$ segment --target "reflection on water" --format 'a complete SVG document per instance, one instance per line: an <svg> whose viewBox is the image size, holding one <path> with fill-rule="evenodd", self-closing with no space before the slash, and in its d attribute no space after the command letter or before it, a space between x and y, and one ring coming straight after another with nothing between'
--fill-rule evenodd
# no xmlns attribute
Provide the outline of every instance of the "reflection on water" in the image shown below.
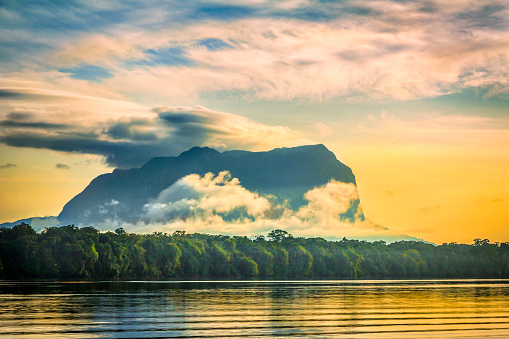
<svg viewBox="0 0 509 339"><path fill-rule="evenodd" d="M111 337L115 338L192 337L274 337L367 338L454 337L509 337L509 280L485 280L481 281L459 280L455 281L323 281L301 282L90 282L76 283L54 282L0 282L0 337L27 338L72 338Z"/></svg>

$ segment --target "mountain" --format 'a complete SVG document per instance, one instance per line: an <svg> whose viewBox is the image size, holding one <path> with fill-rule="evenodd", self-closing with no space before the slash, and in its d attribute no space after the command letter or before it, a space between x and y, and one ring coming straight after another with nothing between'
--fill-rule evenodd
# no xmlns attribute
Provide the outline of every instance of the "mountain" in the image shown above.
<svg viewBox="0 0 509 339"><path fill-rule="evenodd" d="M209 172L216 175L223 171L228 171L233 178L237 178L245 189L263 196L269 196L278 204L282 204L295 211L307 203L303 195L310 190L325 185L332 180L355 185L355 178L350 168L338 161L333 153L322 144L289 148L280 148L265 152L233 151L220 152L207 147L194 147L176 157L160 157L152 159L140 168L125 170L116 169L111 173L98 176L83 191L68 202L64 207L58 218L62 224L72 223L76 224L91 225L109 220L120 220L126 222L135 222L146 204L156 199L162 191L174 184L180 179L191 174L204 175ZM360 203L357 199L341 217L346 219L364 218L360 209Z"/></svg>
<svg viewBox="0 0 509 339"><path fill-rule="evenodd" d="M280 148L265 152L233 151L220 152L207 147L194 147L176 157L155 157L141 167L126 170L116 169L111 173L101 175L92 180L86 188L67 203L58 217L32 218L1 224L0 227L12 227L22 221L33 225L35 229L61 225L91 226L104 230L112 230L121 226L130 232L153 232L183 230L190 232L237 235L251 235L262 234L274 229L284 229L298 236L318 236L333 240L345 237L372 241L383 240L390 242L401 240L421 240L403 234L399 234L365 219L357 192L355 177L350 168L342 163L323 144L287 148Z"/></svg>

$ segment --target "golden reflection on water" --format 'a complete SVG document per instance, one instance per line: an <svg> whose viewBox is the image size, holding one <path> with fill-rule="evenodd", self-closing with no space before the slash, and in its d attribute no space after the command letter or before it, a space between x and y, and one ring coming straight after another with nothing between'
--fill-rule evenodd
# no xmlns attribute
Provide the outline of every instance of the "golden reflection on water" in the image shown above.
<svg viewBox="0 0 509 339"><path fill-rule="evenodd" d="M49 283L30 283L0 282L0 337L31 338L55 337L74 338L108 337L123 338L174 337L319 337L378 338L417 337L509 337L509 281L375 281L353 282L330 281L312 282L157 282Z"/></svg>

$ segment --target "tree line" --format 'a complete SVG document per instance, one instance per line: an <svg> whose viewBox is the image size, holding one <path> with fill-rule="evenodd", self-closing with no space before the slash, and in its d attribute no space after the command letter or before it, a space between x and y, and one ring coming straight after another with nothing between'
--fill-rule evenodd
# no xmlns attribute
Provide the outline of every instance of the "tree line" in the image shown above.
<svg viewBox="0 0 509 339"><path fill-rule="evenodd" d="M424 242L401 241L388 244L383 241L370 242L343 238L339 241L329 241L322 238L297 238L282 230L273 230L265 237L260 235L253 239L238 236L210 235L177 231L172 234L157 232L150 234L127 233L122 227L112 232L102 232L92 227L79 228L73 225L47 228L38 233L28 224L23 223L12 228L0 228L0 279L115 279L162 280L223 279L418 279L459 278L509 278L509 242L491 244L487 239L475 239L472 245L451 243L438 246Z"/></svg>

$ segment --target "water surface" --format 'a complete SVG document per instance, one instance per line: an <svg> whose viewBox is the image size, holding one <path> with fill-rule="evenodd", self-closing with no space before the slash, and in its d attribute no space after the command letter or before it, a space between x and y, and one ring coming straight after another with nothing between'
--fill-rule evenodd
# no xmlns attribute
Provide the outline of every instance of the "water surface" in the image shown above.
<svg viewBox="0 0 509 339"><path fill-rule="evenodd" d="M0 282L0 338L149 338L158 337L175 338L260 337L377 338L446 338L509 337L509 280L402 281L393 281L217 282Z"/></svg>

